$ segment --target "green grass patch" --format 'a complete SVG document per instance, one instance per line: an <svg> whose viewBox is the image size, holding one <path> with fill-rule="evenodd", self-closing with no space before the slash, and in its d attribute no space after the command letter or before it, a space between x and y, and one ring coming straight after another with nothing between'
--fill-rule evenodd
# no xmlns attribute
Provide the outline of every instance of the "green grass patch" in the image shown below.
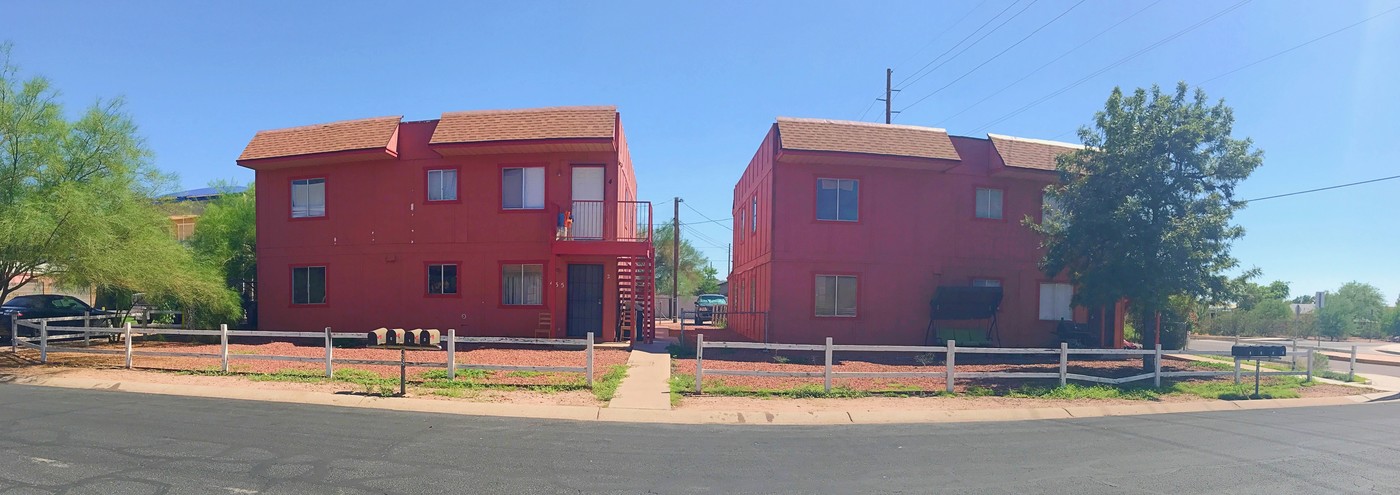
<svg viewBox="0 0 1400 495"><path fill-rule="evenodd" d="M1301 396L1300 389L1307 386L1312 386L1312 382L1306 382L1301 378L1289 376L1264 378L1261 382L1259 395L1254 397L1254 383L1246 383L1234 384L1233 382L1211 381L1177 382L1165 388L1173 392L1193 395L1205 398L1227 400L1238 400L1256 398L1267 399L1290 398L1297 398Z"/></svg>
<svg viewBox="0 0 1400 495"><path fill-rule="evenodd" d="M513 371L506 374L507 377L518 378L528 378L537 377L545 374L544 372L532 371Z"/></svg>
<svg viewBox="0 0 1400 495"><path fill-rule="evenodd" d="M605 374L594 382L593 392L597 400L605 402L611 400L614 396L618 387L627 374L627 365L623 364L611 366Z"/></svg>
<svg viewBox="0 0 1400 495"><path fill-rule="evenodd" d="M1141 387L1118 387L1100 384L1092 385L1084 385L1069 383L1064 386L1048 387L1022 386L1008 392L1005 396L1016 398L1035 398L1068 400L1087 399L1158 400L1162 394L1159 390Z"/></svg>

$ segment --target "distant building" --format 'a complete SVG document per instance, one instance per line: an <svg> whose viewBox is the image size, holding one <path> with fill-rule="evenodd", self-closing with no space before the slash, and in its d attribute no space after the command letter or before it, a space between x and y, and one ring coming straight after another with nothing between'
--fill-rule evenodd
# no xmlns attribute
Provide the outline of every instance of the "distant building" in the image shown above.
<svg viewBox="0 0 1400 495"><path fill-rule="evenodd" d="M1301 315L1314 313L1317 309L1317 305L1313 303L1301 304L1303 303L1294 303L1289 305L1295 317L1301 316Z"/></svg>
<svg viewBox="0 0 1400 495"><path fill-rule="evenodd" d="M172 193L160 198L162 208L171 220L176 240L187 241L193 233L197 219L201 216L208 202L212 201L226 194L235 194L247 191L245 186L233 186L231 187L207 187Z"/></svg>

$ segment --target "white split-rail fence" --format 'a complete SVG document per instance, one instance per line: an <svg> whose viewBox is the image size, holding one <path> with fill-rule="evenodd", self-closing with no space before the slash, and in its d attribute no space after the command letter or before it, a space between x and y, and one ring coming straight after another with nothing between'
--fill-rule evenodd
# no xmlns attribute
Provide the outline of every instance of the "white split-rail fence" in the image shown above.
<svg viewBox="0 0 1400 495"><path fill-rule="evenodd" d="M834 344L832 338L826 338L825 344L794 344L735 342L705 342L703 334L696 334L695 393L703 393L703 380L705 376L745 376L823 378L825 391L830 392L834 378L860 378L941 377L945 380L947 392L953 393L956 379L1057 379L1062 387L1070 380L1115 385L1151 379L1155 387L1160 387L1162 378L1224 376L1233 374L1237 384L1241 381L1241 358L1235 358L1233 371L1161 371L1163 351L1159 343L1154 349L1074 349L1062 342L1060 348L1004 348L958 347L952 339L944 346L846 345ZM704 365L705 349L750 349L772 351L795 351L824 352L824 370L819 372L706 369ZM834 352L888 352L940 354L944 356L943 370L926 372L846 372L833 370L833 356ZM1035 355L1059 355L1059 372L961 372L956 370L956 357L963 354ZM1153 372L1117 378L1102 377L1067 372L1070 355L1092 355L1155 356ZM1306 371L1274 371L1260 372L1260 376L1303 375L1311 382L1313 374L1312 365L1313 349L1305 349L1308 363ZM1192 354L1231 356L1230 351L1188 351Z"/></svg>
<svg viewBox="0 0 1400 495"><path fill-rule="evenodd" d="M221 372L228 373L230 359L325 363L325 377L332 378L336 364L400 366L400 360L343 359L334 357L333 340L366 340L365 333L333 333L329 326L323 332L231 330L223 324L218 330L163 328L133 328L129 322L121 328L98 328L89 326L92 320L109 320L111 316L99 317L76 316L38 319L10 319L11 352L18 352L19 348L38 349L41 363L47 363L49 352L69 352L95 354L124 355L126 368L133 368L133 357L182 357L219 359ZM587 387L593 388L595 355L593 333L588 333L584 339L552 339L496 337L457 337L454 329L449 329L441 342L478 345L509 346L584 347L585 366L529 366L459 362L455 345L445 345L446 362L412 361L406 363L408 367L445 368L449 379L455 379L456 371L468 369L495 371L545 372L573 372L585 374ZM245 354L229 354L229 339L241 337L324 339L324 353L322 357ZM219 336L219 353L211 353L133 350L133 335ZM89 335L117 335L124 344L124 350L91 348ZM50 322L84 320L84 327L61 327L63 331L76 332L67 336L49 335ZM50 346L51 342L76 340L80 331L85 346ZM38 337L20 338L18 331L21 326L38 330Z"/></svg>

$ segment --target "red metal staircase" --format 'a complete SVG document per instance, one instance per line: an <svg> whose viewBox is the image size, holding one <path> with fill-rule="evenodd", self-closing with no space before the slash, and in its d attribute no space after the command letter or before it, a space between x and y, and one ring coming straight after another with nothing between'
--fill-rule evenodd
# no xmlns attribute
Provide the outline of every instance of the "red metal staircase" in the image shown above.
<svg viewBox="0 0 1400 495"><path fill-rule="evenodd" d="M655 339L655 252L653 247L649 245L645 256L619 257L618 268L619 313L618 317L619 325L616 341L638 340L649 344Z"/></svg>

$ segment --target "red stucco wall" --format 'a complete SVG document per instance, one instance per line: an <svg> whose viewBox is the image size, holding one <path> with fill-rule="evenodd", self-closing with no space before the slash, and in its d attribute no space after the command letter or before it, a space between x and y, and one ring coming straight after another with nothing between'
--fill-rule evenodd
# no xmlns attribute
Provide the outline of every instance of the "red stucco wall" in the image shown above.
<svg viewBox="0 0 1400 495"><path fill-rule="evenodd" d="M752 208L751 196L759 199L759 232L736 228L734 270L730 277L732 290L748 291L748 280L757 281L757 310L769 312L767 341L815 344L830 336L838 343L923 344L929 320L928 302L939 285L969 285L974 277L1000 279L1005 293L998 324L1001 346L1053 346L1055 322L1039 320L1039 283L1052 280L1039 271L1039 237L1021 223L1026 216L1039 219L1043 187L1055 180L1054 173L1022 174L1020 178L995 177L989 172L1000 163L988 140L953 136L952 140L963 162L945 172L881 166L881 159L847 154L848 162L840 165L813 163L793 154L778 158L776 126L768 135L735 188L734 217L738 219ZM817 178L859 179L859 222L819 222L815 216ZM814 285L817 274L852 274L858 276L857 317L815 317ZM1003 189L1003 220L975 219L975 189L981 187ZM762 341L764 331L737 320L730 325L740 334ZM733 298L742 310L750 296L746 293ZM1076 307L1075 320L1087 321L1087 311ZM983 323L946 324L974 329Z"/></svg>
<svg viewBox="0 0 1400 495"><path fill-rule="evenodd" d="M317 330L329 326L336 331L361 332L380 327L456 329L463 336L534 336L541 311L553 312L553 336L564 336L567 263L596 263L605 264L603 339L611 339L615 321L617 263L612 256L556 256L550 251L558 213L570 205L572 165L604 165L606 169L605 201L636 197L636 184L619 125L615 142L621 152L572 152L442 157L427 146L437 121L401 123L397 144L398 158L257 170L259 327L270 330ZM545 209L507 212L501 209L501 168L509 165L546 166ZM545 263L543 307L509 307L500 305L501 264L508 262ZM328 304L321 306L291 305L290 266L308 264L327 265ZM300 177L325 177L327 217L317 219L290 219L290 180ZM458 166L458 202L426 204L426 169ZM459 264L459 292L458 296L426 296L426 265L429 261Z"/></svg>

